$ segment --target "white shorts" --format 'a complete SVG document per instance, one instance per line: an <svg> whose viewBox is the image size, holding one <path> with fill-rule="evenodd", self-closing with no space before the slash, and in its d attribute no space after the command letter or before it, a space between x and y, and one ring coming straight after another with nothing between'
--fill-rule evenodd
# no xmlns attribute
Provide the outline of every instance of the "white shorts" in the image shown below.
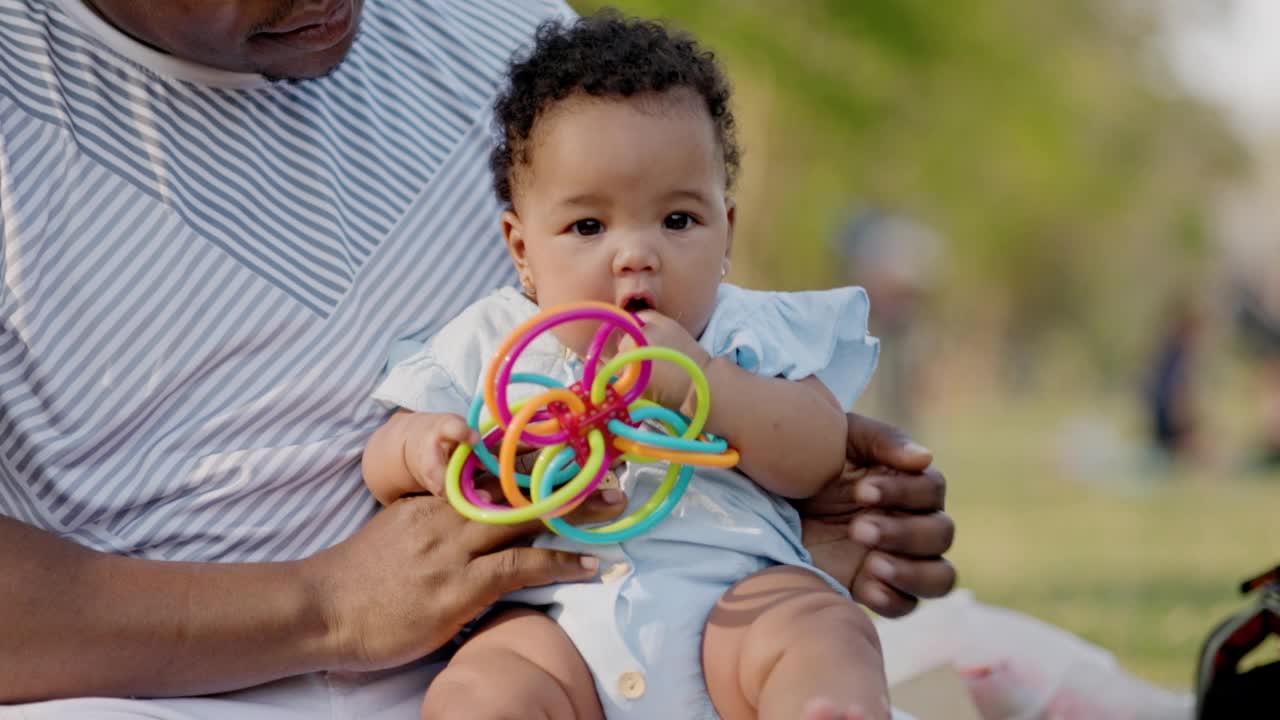
<svg viewBox="0 0 1280 720"><path fill-rule="evenodd" d="M582 545L558 536L539 536L536 546L593 554L601 559L601 580L528 589L509 595L507 600L545 607L576 646L591 671L607 720L678 718L682 720L713 720L718 717L703 680L702 639L705 622L722 595L740 580L774 565L805 567L827 581L835 591L847 596L847 590L814 566L801 541L799 515L788 503L767 493L737 472L699 468L686 492L670 516L647 533L618 545ZM662 478L666 464L638 465L630 462L620 479L632 509L645 503Z"/></svg>

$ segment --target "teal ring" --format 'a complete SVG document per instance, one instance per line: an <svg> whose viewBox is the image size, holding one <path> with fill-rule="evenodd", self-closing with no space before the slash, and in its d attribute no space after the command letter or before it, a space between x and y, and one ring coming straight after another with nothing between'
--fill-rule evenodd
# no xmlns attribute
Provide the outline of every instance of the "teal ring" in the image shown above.
<svg viewBox="0 0 1280 720"><path fill-rule="evenodd" d="M671 450L715 454L724 452L728 446L724 439L716 438L710 441L694 440L637 429L617 420L611 420L607 426L610 432L635 442ZM638 417L639 411L632 415L633 419L649 419ZM662 408L673 416L679 417L676 413ZM666 418L659 418L666 423L670 421Z"/></svg>
<svg viewBox="0 0 1280 720"><path fill-rule="evenodd" d="M511 376L511 383L527 383L555 389L563 389L563 385L553 379L543 375L530 373L516 373ZM554 488L575 477L580 470L576 463L571 463L567 466L557 468L554 463L549 471L548 484ZM496 477L501 473L497 459L486 446L483 441L473 446L473 451L486 470ZM473 401L468 413L467 422L470 427L479 431L480 424L479 420L480 414L484 407L484 397L481 392ZM529 488L531 484L530 475L516 472L516 483L523 488Z"/></svg>
<svg viewBox="0 0 1280 720"><path fill-rule="evenodd" d="M579 528L566 522L561 518L548 518L544 521L558 534L571 540L585 544L607 544L624 542L650 530L665 518L672 511L683 495L693 474L693 467L686 465L681 468L671 491L659 506L648 516L636 524L626 529L605 533L593 532ZM543 484L539 489L537 500L546 498L550 491L549 484Z"/></svg>

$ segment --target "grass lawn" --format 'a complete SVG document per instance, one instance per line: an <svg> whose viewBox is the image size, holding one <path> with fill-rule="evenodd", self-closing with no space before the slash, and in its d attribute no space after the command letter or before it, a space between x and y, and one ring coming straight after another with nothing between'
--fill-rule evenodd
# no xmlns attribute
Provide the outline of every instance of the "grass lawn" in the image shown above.
<svg viewBox="0 0 1280 720"><path fill-rule="evenodd" d="M949 509L959 523L953 559L960 571L961 585L973 589L979 600L1020 610L1062 627L1114 652L1125 666L1142 677L1171 688L1189 688L1200 643L1214 623L1244 605L1235 589L1241 580L1280 562L1280 474L1263 475L1230 470L1162 471L1129 442L1090 447L1097 439L1125 435L1124 423L1103 424L1104 432L1079 435L1066 430L1061 408L1034 399L1020 403L969 401L931 415L919 435L933 448L949 479Z"/></svg>

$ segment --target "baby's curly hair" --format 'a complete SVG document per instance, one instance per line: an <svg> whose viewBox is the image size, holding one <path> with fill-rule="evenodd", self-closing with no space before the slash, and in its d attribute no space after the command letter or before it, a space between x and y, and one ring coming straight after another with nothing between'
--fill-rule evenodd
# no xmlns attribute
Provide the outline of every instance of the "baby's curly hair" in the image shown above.
<svg viewBox="0 0 1280 720"><path fill-rule="evenodd" d="M513 166L528 163L527 144L537 119L555 103L580 91L594 97L628 98L638 94L659 93L686 87L702 99L715 128L724 164L727 187L732 187L739 166L740 152L735 135L735 121L729 106L730 86L712 52L701 49L690 35L670 30L661 23L624 17L616 11L606 10L568 24L557 21L546 22L538 28L533 49L509 67L507 87L495 102L497 142L489 160L499 201L511 205Z"/></svg>

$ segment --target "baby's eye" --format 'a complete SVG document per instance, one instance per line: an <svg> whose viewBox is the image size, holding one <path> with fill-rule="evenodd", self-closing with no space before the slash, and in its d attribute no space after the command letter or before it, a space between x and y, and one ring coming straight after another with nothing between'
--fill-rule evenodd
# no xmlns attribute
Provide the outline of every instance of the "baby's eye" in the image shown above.
<svg viewBox="0 0 1280 720"><path fill-rule="evenodd" d="M680 212L676 212L668 215L663 219L664 227L669 230L682 230L687 229L692 225L693 221L691 217L686 213Z"/></svg>
<svg viewBox="0 0 1280 720"><path fill-rule="evenodd" d="M584 219L576 222L571 226L573 231L577 234L583 236L590 236L600 234L603 230L603 225L598 220L592 219Z"/></svg>

